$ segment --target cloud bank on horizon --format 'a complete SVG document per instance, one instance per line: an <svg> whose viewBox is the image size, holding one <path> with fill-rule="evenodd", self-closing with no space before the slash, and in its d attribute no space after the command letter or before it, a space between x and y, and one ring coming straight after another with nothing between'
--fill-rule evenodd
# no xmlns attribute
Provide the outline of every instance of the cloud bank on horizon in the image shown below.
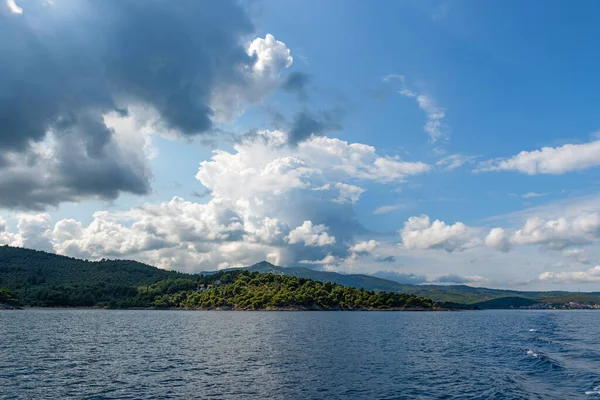
<svg viewBox="0 0 600 400"><path fill-rule="evenodd" d="M364 38L397 49L404 57L390 56L385 48L355 44L364 57L353 57L337 33L313 32L292 20L281 3L263 0L261 14L235 1L140 1L6 0L0 6L0 51L11 59L0 67L0 244L33 248L86 259L131 258L158 266L192 272L248 265L265 259L279 265L298 265L341 272L367 273L404 283L464 284L518 288L594 288L600 281L600 194L597 189L600 146L597 135L588 136L597 126L593 99L561 117L545 108L567 106L556 100L543 107L531 102L531 120L522 114L522 104L496 106L496 98L531 95L492 81L478 69L483 56L451 60L435 53L424 59L414 43L398 43L364 21ZM392 4L423 24L424 42L436 47L435 32L454 31L456 11L443 18L424 17L422 8ZM493 16L480 9L489 41L500 40L502 28ZM576 61L585 68L598 62L582 53ZM452 35L443 38L458 46L469 42L468 38ZM474 69L468 78L455 71L460 65ZM527 44L515 42L514 55L527 50ZM362 15L364 6L354 4L348 12ZM334 15L335 4L323 8L324 15ZM385 10L375 10L382 24L386 24ZM352 28L341 21L338 31L349 33ZM338 57L332 61L319 52L324 49ZM548 35L553 32L551 24L539 28ZM580 99L593 91L582 85ZM557 62L548 68L559 71L566 67ZM545 88L542 77L529 83ZM495 53L497 71L505 67ZM311 5L301 5L304 15L311 12ZM522 135L520 126L526 126L531 135ZM195 163L195 170L178 168Z"/></svg>

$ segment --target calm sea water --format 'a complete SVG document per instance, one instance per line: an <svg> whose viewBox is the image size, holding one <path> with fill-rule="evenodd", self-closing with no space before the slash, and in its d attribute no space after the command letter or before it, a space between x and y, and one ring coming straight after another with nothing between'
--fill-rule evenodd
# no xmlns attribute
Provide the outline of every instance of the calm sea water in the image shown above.
<svg viewBox="0 0 600 400"><path fill-rule="evenodd" d="M488 311L443 313L437 312L215 312L67 310L0 311L0 399L167 399L173 398L266 399L587 399L600 398L600 311Z"/></svg>

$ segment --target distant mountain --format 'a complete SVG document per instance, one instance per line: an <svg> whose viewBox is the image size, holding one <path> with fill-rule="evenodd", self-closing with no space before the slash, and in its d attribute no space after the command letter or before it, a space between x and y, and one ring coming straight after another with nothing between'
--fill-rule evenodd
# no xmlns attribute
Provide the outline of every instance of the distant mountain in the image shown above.
<svg viewBox="0 0 600 400"><path fill-rule="evenodd" d="M246 268L250 271L254 271L262 273L271 273L277 275L281 275L294 276L300 278L311 279L316 281L337 283L346 286L351 286L357 288L363 288L369 290L399 292L402 285L390 280L383 279L368 275L360 274L342 274L331 272L314 270L302 267L290 267L286 268L277 266L265 261L263 261Z"/></svg>
<svg viewBox="0 0 600 400"><path fill-rule="evenodd" d="M330 282L369 290L399 292L417 295L440 302L468 304L476 304L499 298L520 298L539 302L558 303L562 304L572 301L584 304L600 304L600 292L578 293L562 291L530 292L472 287L464 285L421 285L403 284L369 275L361 274L342 274L333 272L319 271L301 267L279 267L268 262L263 261L246 268L249 270L280 275L286 275L326 282ZM495 308L495 303L485 303L484 307ZM514 306L518 301L509 304Z"/></svg>

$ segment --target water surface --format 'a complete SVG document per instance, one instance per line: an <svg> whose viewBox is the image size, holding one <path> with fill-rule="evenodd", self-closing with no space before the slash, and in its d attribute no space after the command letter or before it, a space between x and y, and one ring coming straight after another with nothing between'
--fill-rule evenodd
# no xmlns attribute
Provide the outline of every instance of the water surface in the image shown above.
<svg viewBox="0 0 600 400"><path fill-rule="evenodd" d="M264 312L53 310L0 311L0 399L168 399L172 398L267 399L520 399L600 399L600 311L498 311L446 312Z"/></svg>

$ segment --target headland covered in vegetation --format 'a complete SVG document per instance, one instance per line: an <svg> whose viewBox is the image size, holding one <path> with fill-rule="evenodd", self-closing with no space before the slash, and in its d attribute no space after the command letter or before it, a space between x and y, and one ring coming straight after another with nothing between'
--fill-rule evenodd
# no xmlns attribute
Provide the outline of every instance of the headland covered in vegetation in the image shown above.
<svg viewBox="0 0 600 400"><path fill-rule="evenodd" d="M427 310L440 309L447 306L416 295L359 289L334 283L269 273L252 272L245 269L222 271L206 274L195 275L163 270L133 261L119 260L85 261L43 252L4 246L0 248L0 302L13 306L48 307L161 308L165 309L282 310Z"/></svg>

